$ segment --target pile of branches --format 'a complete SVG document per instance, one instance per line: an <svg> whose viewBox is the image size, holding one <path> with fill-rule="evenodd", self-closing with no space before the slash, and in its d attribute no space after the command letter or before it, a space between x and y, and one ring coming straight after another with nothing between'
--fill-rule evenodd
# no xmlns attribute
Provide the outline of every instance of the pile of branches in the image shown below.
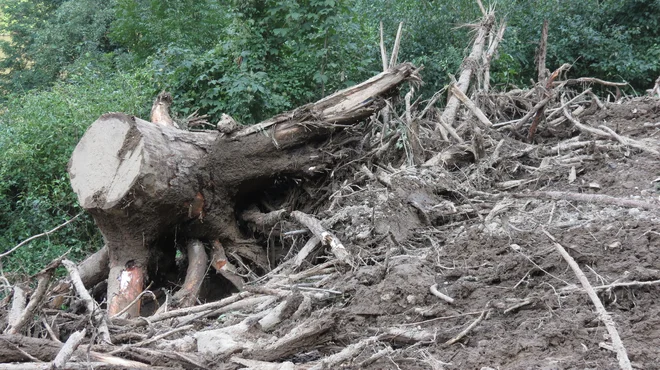
<svg viewBox="0 0 660 370"><path fill-rule="evenodd" d="M507 25L496 22L493 10L484 11L483 19L473 26L476 36L457 80L425 102L413 101L415 86L411 86L402 103L391 103L363 126L367 134L352 147L357 153L336 167L319 199L307 212L284 210L293 203L267 214L245 212L240 218L268 235L277 223L280 237L292 240L278 265L258 277L244 257L228 256L214 259L214 268L230 281L238 292L220 300L203 304L177 309L161 306L153 316L128 319L108 316L94 297L104 289L86 289L93 278L79 272L99 263L96 259L77 265L61 257L35 276L36 287L4 281L1 319L0 369L169 368L328 369L346 365L363 369L384 358L403 356L407 347L435 343L435 332L395 326L372 333L341 334L339 311L347 303L340 285L344 278L371 264L387 266L405 241L390 231L379 232L359 221L384 215L385 204L357 205L343 199L361 192L395 191L409 183L424 191L400 195L400 201L419 214L419 227L431 226L449 229L465 222L487 222L508 206L504 199L528 197L584 201L660 210L659 204L592 194L541 191L527 192L515 190L536 181L567 177L574 180L583 163L596 160L605 153L623 150L643 152L660 157L660 143L651 139L639 140L623 136L606 126L592 127L580 118L608 108L587 85L596 85L618 91L624 85L590 78L566 79L570 66L564 64L551 73L545 68L546 23L538 54L539 78L532 88L498 92L489 87L489 69ZM477 319L444 343L447 347L460 341L489 313L484 310ZM396 65L400 36L400 29L390 59L381 41L384 70ZM53 284L54 270L62 264L67 270L68 278ZM446 304L454 301L432 284L429 292ZM67 307L63 310L62 285L74 287L75 294L66 297ZM138 298L147 301L158 302L154 293L146 289ZM447 91L450 95L443 110L435 107ZM188 245L188 256L192 261L198 250L198 246ZM329 351L319 352L318 347L334 342ZM201 269L206 270L209 261L202 259Z"/></svg>

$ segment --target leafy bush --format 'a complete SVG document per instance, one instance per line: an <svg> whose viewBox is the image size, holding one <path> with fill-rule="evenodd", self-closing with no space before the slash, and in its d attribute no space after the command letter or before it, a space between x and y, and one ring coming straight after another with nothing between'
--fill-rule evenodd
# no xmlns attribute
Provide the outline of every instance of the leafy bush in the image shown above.
<svg viewBox="0 0 660 370"><path fill-rule="evenodd" d="M96 65L80 61L67 71L67 81L58 83L49 91L37 91L22 95L9 95L0 115L0 186L0 251L7 250L28 237L50 229L80 212L76 198L70 187L67 172L67 163L74 147L89 125L102 114L111 111L122 111L144 116L149 112L151 91L144 91L145 74L112 72ZM13 253L2 261L5 269L29 273L41 268L53 258L72 248L72 258L79 258L91 250L98 248L101 243L98 233L90 218L86 216L54 234L39 239Z"/></svg>
<svg viewBox="0 0 660 370"><path fill-rule="evenodd" d="M212 44L202 48L199 43L180 42L165 45L160 41L152 41L160 48L149 59L155 74L155 81L158 86L173 92L176 110L181 114L188 114L197 109L210 115L212 120L219 118L221 113L227 113L244 123L252 123L313 100L359 81L370 74L368 65L377 65L365 50L365 41L360 32L360 26L350 14L347 2L330 0L290 1L254 1L242 2L222 8L222 14L215 14L217 23L223 25ZM142 40L156 40L145 28ZM174 22L166 13L159 21L165 24ZM116 20L114 27L133 22ZM130 13L132 17L150 17L139 13ZM114 35L123 33L115 28ZM377 49L372 49L373 55L377 55Z"/></svg>
<svg viewBox="0 0 660 370"><path fill-rule="evenodd" d="M16 0L0 0L0 5L6 20L1 33L10 33L12 40L0 42L0 48L6 56L0 63L0 69L8 69L12 72L8 74L0 74L0 82L3 89L7 92L17 93L39 87L45 87L56 81L63 69L82 57L89 57L94 54L109 52L114 49L106 35L108 26L113 17L113 1L101 0L80 0L56 1L38 0L34 1Z"/></svg>
<svg viewBox="0 0 660 370"><path fill-rule="evenodd" d="M502 13L507 15L509 24L501 50L504 58L495 64L496 76L509 79L513 77L516 83L527 84L530 79L536 79L535 65L532 63L540 35L543 19L549 19L548 49L546 66L551 70L565 63L573 63L572 76L588 76L611 80L624 80L632 84L634 88L642 90L649 87L660 72L660 1L656 0L592 0L560 3L550 0L536 2L535 7L529 7L526 1L511 1L503 4Z"/></svg>

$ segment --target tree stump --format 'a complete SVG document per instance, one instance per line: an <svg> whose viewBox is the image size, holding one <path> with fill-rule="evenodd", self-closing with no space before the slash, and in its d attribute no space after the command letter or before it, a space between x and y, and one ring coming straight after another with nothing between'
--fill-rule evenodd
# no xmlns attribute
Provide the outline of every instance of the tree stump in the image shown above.
<svg viewBox="0 0 660 370"><path fill-rule="evenodd" d="M235 219L237 200L269 185L276 176L309 176L324 171L331 163L331 158L319 150L327 137L342 126L358 122L382 108L384 99L403 81L416 77L415 68L409 64L402 64L355 86L293 111L282 114L254 126L232 133L184 131L170 125L155 124L121 113L107 113L92 124L74 150L69 165L71 183L80 203L93 217L103 235L108 249L110 270L108 281L108 316L124 311L129 318L140 314L139 302L135 303L146 282L157 270L169 270L174 262L175 240L199 239L205 241L218 240L224 244L231 244L242 238Z"/></svg>

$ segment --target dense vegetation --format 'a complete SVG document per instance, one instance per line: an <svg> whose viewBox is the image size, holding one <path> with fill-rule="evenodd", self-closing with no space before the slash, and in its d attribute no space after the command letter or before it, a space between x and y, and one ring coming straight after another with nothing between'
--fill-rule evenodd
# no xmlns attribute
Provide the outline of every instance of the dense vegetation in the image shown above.
<svg viewBox="0 0 660 370"><path fill-rule="evenodd" d="M425 66L423 95L439 90L458 69L470 37L467 29L457 27L479 18L481 12L474 1L420 0L65 0L0 0L2 14L0 34L10 35L11 41L1 40L0 93L0 253L32 235L49 229L80 212L65 175L69 155L88 125L106 111L122 111L146 117L152 98L163 88L174 94L176 115L185 116L196 110L215 119L225 111L246 125L313 100L372 75L382 69L378 47L378 21L385 23L387 41L391 44L398 22L405 21L401 59ZM494 86L527 85L534 76L534 52L544 18L550 21L547 67L554 68L566 62L575 64L571 75L628 81L637 92L649 88L660 70L660 0L593 0L562 2L543 0L532 2L518 0L497 6L499 17L507 19L508 27L493 72ZM2 261L6 270L32 272L54 257L70 249L77 258L102 244L92 222L87 218L23 248Z"/></svg>

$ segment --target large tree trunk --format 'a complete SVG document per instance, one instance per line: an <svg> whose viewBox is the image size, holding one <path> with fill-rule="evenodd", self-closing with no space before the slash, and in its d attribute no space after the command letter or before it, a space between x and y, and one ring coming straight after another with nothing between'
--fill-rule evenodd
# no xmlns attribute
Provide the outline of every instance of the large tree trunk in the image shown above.
<svg viewBox="0 0 660 370"><path fill-rule="evenodd" d="M103 235L108 248L110 269L108 281L108 314L112 316L123 311L130 317L139 315L139 303L135 303L150 273L156 270L166 271L174 260L174 241L188 239L219 240L226 245L242 239L235 220L235 206L238 199L268 185L274 177L283 175L306 176L323 170L332 161L319 150L322 141L340 125L348 125L368 117L382 107L383 98L402 82L414 76L415 69L410 64L403 64L380 74L361 84L334 94L320 101L280 115L254 126L232 133L182 131L170 125L158 125L121 113L105 114L92 124L75 149L69 164L71 183L81 205L92 214Z"/></svg>

